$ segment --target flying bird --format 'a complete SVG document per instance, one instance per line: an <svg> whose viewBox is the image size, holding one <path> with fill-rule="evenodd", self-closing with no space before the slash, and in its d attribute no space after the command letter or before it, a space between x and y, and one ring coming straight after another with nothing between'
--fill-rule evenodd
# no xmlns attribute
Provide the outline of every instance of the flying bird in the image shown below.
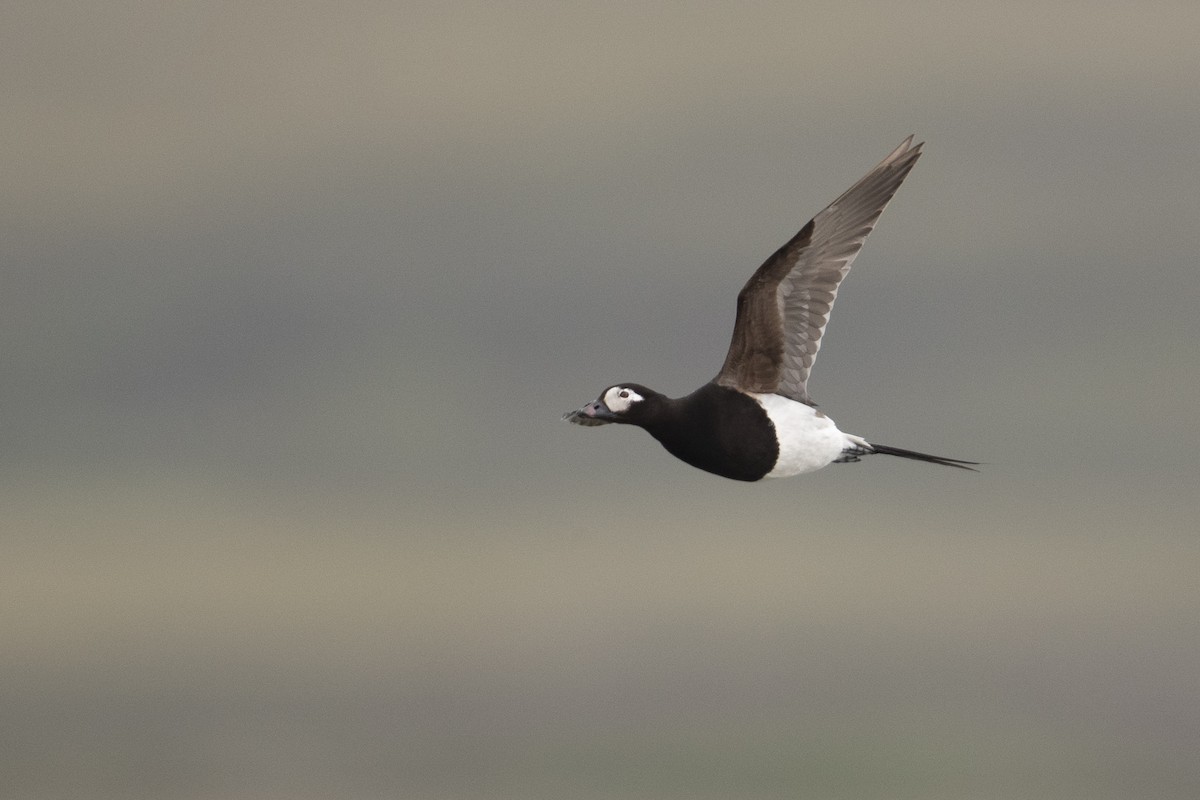
<svg viewBox="0 0 1200 800"><path fill-rule="evenodd" d="M637 383L621 383L608 386L595 401L563 415L563 419L585 426L624 424L642 427L678 459L702 470L731 479L753 481L812 472L833 463L858 462L862 456L877 453L967 469L979 464L869 442L861 437L842 432L813 402L806 387L840 284L883 211L919 157L923 143L913 145L910 135L887 157L815 217L756 270L738 294L736 320L729 350L717 376L687 396L673 399Z"/></svg>

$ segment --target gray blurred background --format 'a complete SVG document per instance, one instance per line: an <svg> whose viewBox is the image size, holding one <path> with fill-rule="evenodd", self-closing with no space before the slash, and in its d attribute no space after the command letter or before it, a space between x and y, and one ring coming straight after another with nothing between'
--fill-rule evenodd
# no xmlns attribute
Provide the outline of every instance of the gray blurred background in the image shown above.
<svg viewBox="0 0 1200 800"><path fill-rule="evenodd" d="M1200 793L1200 549L1196 523L1200 314L1200 7L1193 3L702 3L96 3L8 2L0 30L0 259L0 796L7 798L463 798L1196 798ZM636 380L678 396L712 377L724 357L738 288L762 260L911 132L928 145L845 284L810 389L843 429L889 444L988 462L980 475L880 457L785 481L740 485L685 467L638 430L574 428L558 419L615 381Z"/></svg>

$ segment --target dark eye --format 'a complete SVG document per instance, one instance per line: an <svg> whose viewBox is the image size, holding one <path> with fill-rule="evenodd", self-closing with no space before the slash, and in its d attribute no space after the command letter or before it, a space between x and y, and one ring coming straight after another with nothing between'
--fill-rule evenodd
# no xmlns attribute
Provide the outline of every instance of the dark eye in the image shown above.
<svg viewBox="0 0 1200 800"><path fill-rule="evenodd" d="M623 398L627 398L629 397L629 393L627 390L623 390L619 393L619 397Z"/></svg>

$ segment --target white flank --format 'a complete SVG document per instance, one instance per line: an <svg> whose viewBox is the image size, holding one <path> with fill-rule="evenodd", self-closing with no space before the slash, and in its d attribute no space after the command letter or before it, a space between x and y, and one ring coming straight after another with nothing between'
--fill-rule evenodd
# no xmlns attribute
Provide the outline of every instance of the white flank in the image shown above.
<svg viewBox="0 0 1200 800"><path fill-rule="evenodd" d="M840 456L843 450L856 443L857 437L850 437L839 430L833 421L811 406L774 394L752 394L764 409L775 428L781 450L774 468L764 477L771 478L785 477L817 470L827 466Z"/></svg>

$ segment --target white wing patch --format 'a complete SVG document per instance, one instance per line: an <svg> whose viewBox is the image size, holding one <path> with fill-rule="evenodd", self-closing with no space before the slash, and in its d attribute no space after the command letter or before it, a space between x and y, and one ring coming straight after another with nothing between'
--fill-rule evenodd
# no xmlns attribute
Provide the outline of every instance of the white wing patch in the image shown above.
<svg viewBox="0 0 1200 800"><path fill-rule="evenodd" d="M610 411L620 414L625 412L635 403L642 401L643 397L633 390L626 387L614 386L606 391L602 399L604 403Z"/></svg>

